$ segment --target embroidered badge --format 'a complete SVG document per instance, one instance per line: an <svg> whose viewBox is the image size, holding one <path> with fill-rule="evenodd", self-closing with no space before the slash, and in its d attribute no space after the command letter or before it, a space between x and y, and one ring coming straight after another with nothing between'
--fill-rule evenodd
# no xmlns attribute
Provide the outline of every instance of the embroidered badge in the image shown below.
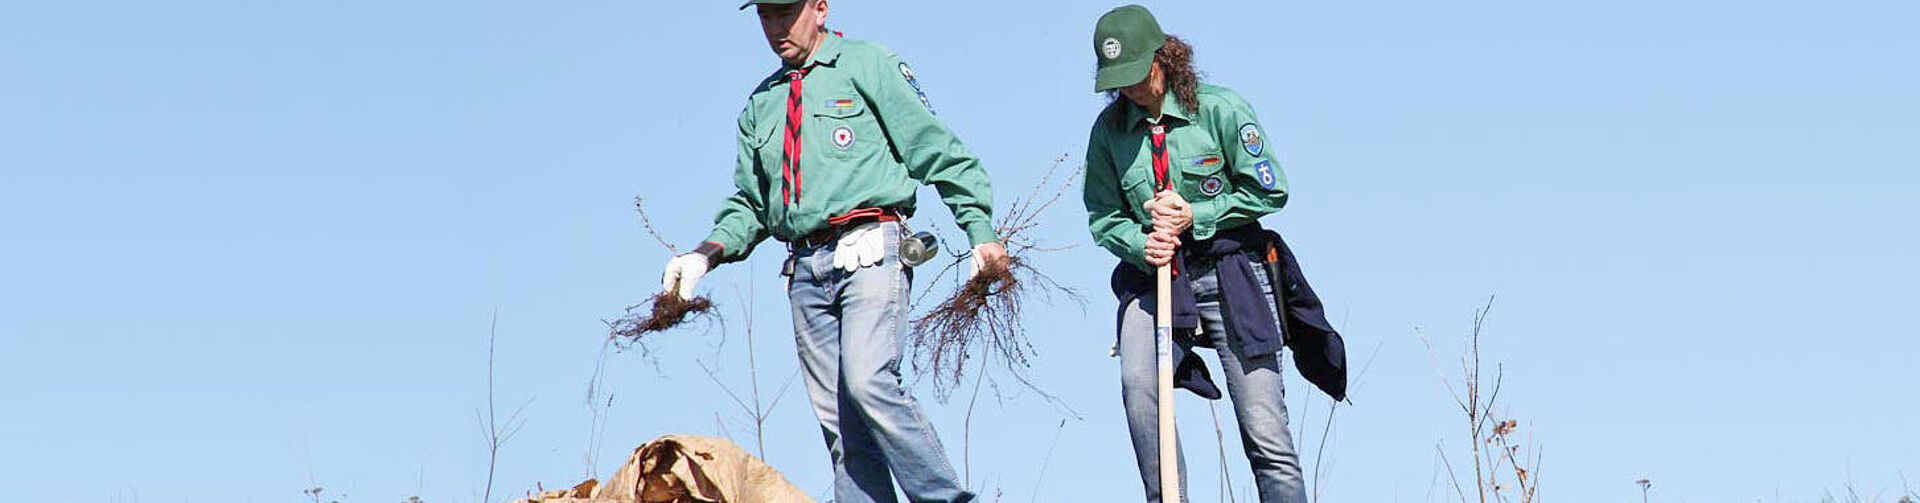
<svg viewBox="0 0 1920 503"><path fill-rule="evenodd" d="M1218 195L1224 190L1225 182L1223 178L1219 175L1213 175L1205 179L1200 185L1200 189L1202 194L1209 197Z"/></svg>
<svg viewBox="0 0 1920 503"><path fill-rule="evenodd" d="M1102 43L1102 54L1106 59L1111 60L1118 58L1121 55L1122 49L1121 43L1115 38L1106 38Z"/></svg>
<svg viewBox="0 0 1920 503"><path fill-rule="evenodd" d="M1240 129L1239 133L1241 142L1246 153L1251 156L1257 157L1261 155L1264 150L1264 141L1260 131L1254 123L1246 123Z"/></svg>
<svg viewBox="0 0 1920 503"><path fill-rule="evenodd" d="M1193 159L1192 165L1195 167L1210 167L1219 165L1221 161L1221 158L1217 156L1208 156L1204 157Z"/></svg>
<svg viewBox="0 0 1920 503"><path fill-rule="evenodd" d="M1273 169L1271 161L1266 160L1262 160L1255 163L1254 166L1257 178L1262 187L1269 190L1275 189L1278 181L1277 175Z"/></svg>
<svg viewBox="0 0 1920 503"><path fill-rule="evenodd" d="M851 146L854 141L854 135L851 129L846 126L838 126L832 132L832 142L838 148L844 150Z"/></svg>
<svg viewBox="0 0 1920 503"><path fill-rule="evenodd" d="M899 70L901 74L915 91L923 105L927 108L929 112L937 114L934 110L926 94L917 81L915 74L906 63L903 62L898 65Z"/></svg>
<svg viewBox="0 0 1920 503"><path fill-rule="evenodd" d="M848 109L854 107L855 101L851 99L836 99L828 102L829 107L837 109Z"/></svg>

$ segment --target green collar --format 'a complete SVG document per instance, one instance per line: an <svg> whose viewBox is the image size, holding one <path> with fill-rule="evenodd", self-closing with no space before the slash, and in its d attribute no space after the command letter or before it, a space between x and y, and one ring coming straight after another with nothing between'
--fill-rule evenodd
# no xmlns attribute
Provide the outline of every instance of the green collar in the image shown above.
<svg viewBox="0 0 1920 503"><path fill-rule="evenodd" d="M807 66L824 65L832 66L842 51L843 37L836 33L829 31L824 34L825 38L810 56ZM792 68L782 68L787 71Z"/></svg>
<svg viewBox="0 0 1920 503"><path fill-rule="evenodd" d="M1186 122L1190 122L1191 114L1182 107L1173 93L1169 92L1164 96L1161 110L1163 116L1170 117ZM1126 125L1133 127L1143 124L1149 119L1147 110L1123 96L1117 99L1127 100L1127 108L1128 112Z"/></svg>

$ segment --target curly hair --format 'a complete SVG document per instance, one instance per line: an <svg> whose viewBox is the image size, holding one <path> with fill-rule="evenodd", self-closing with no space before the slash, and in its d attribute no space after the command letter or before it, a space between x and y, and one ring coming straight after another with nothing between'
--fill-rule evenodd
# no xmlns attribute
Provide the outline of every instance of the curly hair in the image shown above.
<svg viewBox="0 0 1920 503"><path fill-rule="evenodd" d="M1200 112L1197 94L1200 83L1200 76L1193 66L1193 48L1181 38L1173 35L1167 35L1165 44L1154 53L1154 61L1162 70L1166 91L1172 93L1179 105L1190 114L1197 117ZM1109 101L1109 111L1118 112L1123 98L1118 89L1106 91Z"/></svg>

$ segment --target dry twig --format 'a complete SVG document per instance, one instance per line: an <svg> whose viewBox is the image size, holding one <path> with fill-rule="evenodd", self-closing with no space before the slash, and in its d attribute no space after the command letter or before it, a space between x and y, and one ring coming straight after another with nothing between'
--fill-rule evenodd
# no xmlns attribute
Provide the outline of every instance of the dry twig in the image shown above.
<svg viewBox="0 0 1920 503"><path fill-rule="evenodd" d="M1537 491L1540 450L1534 443L1516 441L1513 436L1519 426L1518 420L1497 418L1495 412L1504 378L1502 366L1495 364L1495 374L1490 381L1482 378L1481 338L1492 302L1491 297L1487 304L1475 310L1472 329L1461 357L1460 385L1456 386L1439 364L1433 348L1424 331L1416 331L1449 393L1466 418L1473 465L1474 488L1479 492L1479 502L1507 501L1509 492L1521 503L1531 503L1537 500ZM1445 454L1441 450L1441 460L1448 465L1449 478L1458 490L1459 485Z"/></svg>
<svg viewBox="0 0 1920 503"><path fill-rule="evenodd" d="M491 492L501 448L509 440L524 426L525 421L522 415L527 407L533 401L531 397L514 410L506 419L504 424L497 421L494 397L494 386L495 340L497 324L497 310L490 321L487 372L487 409L484 416L475 413L488 442L488 467L485 482L485 492L480 499L483 503L490 502ZM316 498L320 489L316 487L313 491Z"/></svg>

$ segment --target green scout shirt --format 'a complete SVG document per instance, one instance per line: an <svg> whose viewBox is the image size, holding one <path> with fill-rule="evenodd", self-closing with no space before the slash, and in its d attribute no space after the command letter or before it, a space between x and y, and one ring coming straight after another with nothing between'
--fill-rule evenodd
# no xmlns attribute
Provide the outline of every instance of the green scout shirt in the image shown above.
<svg viewBox="0 0 1920 503"><path fill-rule="evenodd" d="M1274 158L1252 107L1238 94L1221 86L1203 85L1197 90L1198 114L1184 109L1170 92L1166 97L1160 121L1167 126L1166 145L1175 190L1193 206L1193 239L1209 239L1219 231L1246 225L1283 207L1287 199L1286 180ZM1144 246L1153 218L1142 206L1153 197L1154 190L1149 118L1146 110L1123 98L1100 114L1090 133L1083 198L1089 213L1089 226L1096 243L1135 267L1151 271L1144 259Z"/></svg>
<svg viewBox="0 0 1920 503"><path fill-rule="evenodd" d="M886 47L829 33L809 59L812 68L803 79L800 171L802 182L798 204L784 203L782 167L790 68L782 68L756 86L738 120L738 154L734 180L738 191L723 202L708 240L722 246L722 261L740 260L769 235L788 242L827 227L827 219L863 207L892 207L911 215L919 184L933 184L974 246L998 239L991 222L992 200L988 178L976 157L935 116L909 67Z"/></svg>

